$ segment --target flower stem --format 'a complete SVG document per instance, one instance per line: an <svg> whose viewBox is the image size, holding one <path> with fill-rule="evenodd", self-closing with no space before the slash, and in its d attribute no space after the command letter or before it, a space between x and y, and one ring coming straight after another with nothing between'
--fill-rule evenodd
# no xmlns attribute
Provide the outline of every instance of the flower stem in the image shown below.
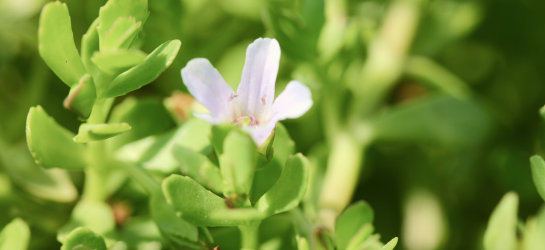
<svg viewBox="0 0 545 250"><path fill-rule="evenodd" d="M241 225L240 224L239 229L241 232L242 246L241 250L256 250L259 242L258 231L261 221L259 220L257 221L253 221L246 225Z"/></svg>

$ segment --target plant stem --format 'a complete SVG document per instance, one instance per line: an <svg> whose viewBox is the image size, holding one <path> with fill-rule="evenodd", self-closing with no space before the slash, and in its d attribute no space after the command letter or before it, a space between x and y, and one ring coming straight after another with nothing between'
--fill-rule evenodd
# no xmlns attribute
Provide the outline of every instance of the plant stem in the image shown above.
<svg viewBox="0 0 545 250"><path fill-rule="evenodd" d="M242 250L253 250L257 249L259 241L258 232L259 227L261 222L260 220L256 220L258 221L253 221L246 225L241 225L240 224L239 229L241 232L241 238Z"/></svg>
<svg viewBox="0 0 545 250"><path fill-rule="evenodd" d="M97 141L88 143L87 155L89 164L85 171L86 178L84 188L84 197L93 200L102 201L106 199L108 194L107 185L107 174L108 172L106 168L108 164L108 160L106 156L106 146L105 141ZM91 124L100 124L105 123L108 114L112 104L113 104L113 98L108 99L98 99L93 107L93 110L87 122Z"/></svg>

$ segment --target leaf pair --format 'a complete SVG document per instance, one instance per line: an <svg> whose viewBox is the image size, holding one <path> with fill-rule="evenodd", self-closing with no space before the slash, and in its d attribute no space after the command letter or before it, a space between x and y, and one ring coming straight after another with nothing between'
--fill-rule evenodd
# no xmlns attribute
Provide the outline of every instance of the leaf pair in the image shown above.
<svg viewBox="0 0 545 250"><path fill-rule="evenodd" d="M130 49L130 45L140 31L143 24L149 14L147 10L147 1L141 0L136 2L124 0L110 0L105 6L101 8L100 15L83 37L82 42L82 58L78 53L74 41L67 4L56 2L49 2L44 8L41 15L38 35L40 55L57 76L71 88L70 93L65 102L65 107L75 112L83 118L88 118L97 98L110 98L126 94L143 86L156 79L172 62L177 54L181 44L179 40L169 41L161 45L149 55L134 49Z"/></svg>
<svg viewBox="0 0 545 250"><path fill-rule="evenodd" d="M174 175L167 178L163 181L163 192L168 202L176 211L180 212L184 219L198 226L237 226L253 220L260 220L274 214L284 212L292 209L297 206L305 193L308 180L309 163L301 154L297 154L288 158L286 165L280 177L277 182L256 204L253 208L243 208L233 209L229 208L225 200L218 196L207 190L189 177Z"/></svg>

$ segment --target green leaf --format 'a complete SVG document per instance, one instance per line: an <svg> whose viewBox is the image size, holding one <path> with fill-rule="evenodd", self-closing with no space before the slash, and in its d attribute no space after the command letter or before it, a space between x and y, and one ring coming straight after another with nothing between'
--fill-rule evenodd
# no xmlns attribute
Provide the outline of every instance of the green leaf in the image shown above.
<svg viewBox="0 0 545 250"><path fill-rule="evenodd" d="M100 40L100 44L101 50L104 50L106 46L107 36L110 31L119 17L123 17L127 18L131 17L135 19L135 23L141 22L142 24L145 23L149 15L148 8L148 0L110 0L100 9L99 16L100 24L97 29L99 34Z"/></svg>
<svg viewBox="0 0 545 250"><path fill-rule="evenodd" d="M87 164L84 155L86 150L85 146L72 141L74 135L54 121L45 111L41 106L31 108L27 117L26 131L27 143L31 153L37 164L46 168L79 169L83 169Z"/></svg>
<svg viewBox="0 0 545 250"><path fill-rule="evenodd" d="M87 143L87 142L103 140L119 135L128 131L132 128L128 123L110 124L89 124L85 123L80 125L79 131L78 135L75 136L73 140L78 143Z"/></svg>
<svg viewBox="0 0 545 250"><path fill-rule="evenodd" d="M251 188L257 161L257 147L252 139L248 134L238 130L232 130L227 136L224 141L224 151L220 158L220 167L224 190L225 195L228 196L235 194L242 195L240 194L248 195Z"/></svg>
<svg viewBox="0 0 545 250"><path fill-rule="evenodd" d="M129 68L140 63L145 59L147 55L143 52L138 50L126 49L118 49L114 50L95 52L94 56L91 58L92 62L98 66L102 70L108 72L114 72Z"/></svg>
<svg viewBox="0 0 545 250"><path fill-rule="evenodd" d="M227 136L233 129L237 129L237 127L231 124L219 124L221 125L216 125L212 127L210 139L210 141L218 157L223 154L223 149L224 141Z"/></svg>
<svg viewBox="0 0 545 250"><path fill-rule="evenodd" d="M350 239L347 243L345 248L344 248L340 246L338 240L337 243L337 247L340 249L352 250L356 250L360 249L361 245L365 243L366 240L370 237L374 230L373 224L367 223L363 225L359 228L359 229ZM336 231L337 236L338 238L338 234Z"/></svg>
<svg viewBox="0 0 545 250"><path fill-rule="evenodd" d="M374 217L374 213L371 207L364 201L360 201L348 207L338 218L335 225L335 230L337 246L341 249L345 249L347 246L350 240L358 231L363 225L368 224L372 224Z"/></svg>
<svg viewBox="0 0 545 250"><path fill-rule="evenodd" d="M138 163L147 169L160 171L166 173L172 173L179 167L179 163L174 157L172 150L175 145L180 145L205 154L209 153L210 147L208 136L210 132L211 125L207 122L199 119L190 119L182 126L175 131L155 136L151 136L124 146L117 151L116 154L119 160L129 162Z"/></svg>
<svg viewBox="0 0 545 250"><path fill-rule="evenodd" d="M382 115L372 120L371 124L373 133L376 138L381 140L421 142L436 143L450 147L458 147L476 143L485 138L489 132L491 123L487 114L483 108L477 103L471 100L460 100L452 97L441 95L436 95L422 98L404 105L398 105Z"/></svg>
<svg viewBox="0 0 545 250"><path fill-rule="evenodd" d="M159 98L147 98L137 99L133 97L130 97L123 100L120 104L115 106L110 116L109 123L120 123L125 122L131 125L132 129L128 132L108 140L114 149L116 149L123 145L146 137L152 135L163 133L175 127L175 124Z"/></svg>
<svg viewBox="0 0 545 250"><path fill-rule="evenodd" d="M75 207L71 215L70 221L60 229L57 236L57 240L62 243L67 243L67 241L70 237L71 232L75 229L81 227L87 228L107 238L111 238L112 234L115 229L115 221L113 216L113 212L108 204L101 202L84 199L81 199Z"/></svg>
<svg viewBox="0 0 545 250"><path fill-rule="evenodd" d="M72 202L77 198L78 192L72 183L67 171L60 169L51 169L47 170L37 165L28 151L28 147L23 144L4 146L0 144L0 165L2 165L12 181L29 193L37 197L57 202Z"/></svg>
<svg viewBox="0 0 545 250"><path fill-rule="evenodd" d="M518 195L513 192L508 192L502 199L492 213L486 230L484 236L484 244L485 250L512 250L516 249L517 243L517 221L518 199Z"/></svg>
<svg viewBox="0 0 545 250"><path fill-rule="evenodd" d="M96 90L95 85L93 80L89 74L85 74L79 81L76 85L72 86L68 96L66 98L63 103L64 107L74 112L86 120L90 115L93 107L96 100Z"/></svg>
<svg viewBox="0 0 545 250"><path fill-rule="evenodd" d="M142 22L137 22L135 18L131 17L119 17L114 23L110 29L105 35L104 44L102 51L106 51L115 49L119 48L123 48L127 49L135 38L142 28Z"/></svg>
<svg viewBox="0 0 545 250"><path fill-rule="evenodd" d="M290 210L296 207L305 194L307 187L309 175L309 161L301 154L299 153L289 157L280 177L273 187L259 199L255 205L255 208L269 216L275 214Z"/></svg>
<svg viewBox="0 0 545 250"><path fill-rule="evenodd" d="M297 238L297 249L300 250L310 250L310 247L308 242L306 238L299 236Z"/></svg>
<svg viewBox="0 0 545 250"><path fill-rule="evenodd" d="M285 163L289 156L295 153L295 144L291 139L288 132L281 123L277 123L275 130L275 137L273 143L273 151L274 149L273 157L265 167L256 170L250 194L250 200L253 204L275 184L282 172Z"/></svg>
<svg viewBox="0 0 545 250"><path fill-rule="evenodd" d="M82 61L88 73L95 79L99 79L100 71L96 65L90 61L95 51L100 51L99 44L99 38L97 30L99 23L99 18L96 18L82 38L81 45L81 55Z"/></svg>
<svg viewBox="0 0 545 250"><path fill-rule="evenodd" d="M390 250L395 249L393 248L397 245L398 239L399 238L395 237L386 244L381 248L378 250Z"/></svg>
<svg viewBox="0 0 545 250"><path fill-rule="evenodd" d="M75 45L71 26L69 13L66 4L58 1L46 4L43 9L40 18L40 23L38 33L39 47L39 52L41 56L47 64L63 82L69 86L77 84L82 76L87 73Z"/></svg>
<svg viewBox="0 0 545 250"><path fill-rule="evenodd" d="M105 94L106 97L115 97L124 95L134 90L138 89L154 80L172 63L178 52L181 44L180 40L173 40L164 43L158 47L146 57L142 63L130 69L116 77L110 84L106 93Z"/></svg>
<svg viewBox="0 0 545 250"><path fill-rule="evenodd" d="M246 220L232 219L227 219L217 215L223 211L228 209L223 199L207 190L189 177L186 177L178 175L172 175L166 178L165 178L162 185L163 191L169 205L172 206L175 211L181 212L181 217L185 220L197 226L209 226L213 227L220 226L237 226L247 221Z"/></svg>
<svg viewBox="0 0 545 250"><path fill-rule="evenodd" d="M107 250L106 244L103 238L98 234L86 228L80 227L73 230L66 238L61 248L61 250L103 250Z"/></svg>
<svg viewBox="0 0 545 250"><path fill-rule="evenodd" d="M532 173L532 178L538 192L544 201L545 199L545 162L542 157L538 155L535 155L530 158Z"/></svg>
<svg viewBox="0 0 545 250"><path fill-rule="evenodd" d="M153 195L149 202L150 212L153 219L163 234L167 234L169 236L181 237L195 242L198 238L198 232L197 227L185 221L177 216L175 211L167 204L165 199L162 194L157 195Z"/></svg>
<svg viewBox="0 0 545 250"><path fill-rule="evenodd" d="M25 221L19 218L15 218L17 219L12 220L9 224L4 227L0 233L0 250L26 250L29 242L31 233L29 228Z"/></svg>
<svg viewBox="0 0 545 250"><path fill-rule="evenodd" d="M192 178L200 184L212 191L216 193L223 193L223 186L221 174L220 169L216 166L205 156L191 149L185 147L179 146L175 146L173 149L173 153L177 160L180 162L182 173Z"/></svg>

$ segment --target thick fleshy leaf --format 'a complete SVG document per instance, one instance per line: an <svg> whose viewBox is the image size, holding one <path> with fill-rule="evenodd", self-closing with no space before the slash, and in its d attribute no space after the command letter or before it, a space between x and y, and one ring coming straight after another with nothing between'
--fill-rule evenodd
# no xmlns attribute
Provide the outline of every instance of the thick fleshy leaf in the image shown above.
<svg viewBox="0 0 545 250"><path fill-rule="evenodd" d="M118 75L110 84L105 94L106 97L115 97L123 95L140 88L156 79L173 61L179 50L181 43L179 40L173 40L164 43L158 47L146 57L142 63Z"/></svg>
<svg viewBox="0 0 545 250"><path fill-rule="evenodd" d="M358 231L363 225L368 224L372 225L374 217L374 213L371 207L364 201L360 201L348 207L337 219L335 226L335 230L337 246L341 249L345 249L349 243L351 239Z"/></svg>
<svg viewBox="0 0 545 250"><path fill-rule="evenodd" d="M87 228L80 227L73 230L66 238L60 250L90 249L97 250L107 250L107 246L103 238L98 234Z"/></svg>
<svg viewBox="0 0 545 250"><path fill-rule="evenodd" d="M346 248L342 248L341 245L340 247L337 240L337 247L340 249L353 250L357 250L361 248L362 246L371 235L373 233L374 229L373 225L369 223L367 223L362 226L356 232L350 239L346 244Z"/></svg>
<svg viewBox="0 0 545 250"><path fill-rule="evenodd" d="M200 184L212 191L216 193L223 193L223 186L221 174L220 169L211 162L206 156L199 153L191 149L185 147L179 146L175 146L173 149L173 153L176 158L180 163L182 173L192 178Z"/></svg>
<svg viewBox="0 0 545 250"><path fill-rule="evenodd" d="M399 238L395 237L386 244L381 248L378 250L393 250L397 244L398 240L398 239Z"/></svg>
<svg viewBox="0 0 545 250"><path fill-rule="evenodd" d="M184 83L193 97L207 108L212 114L216 118L221 121L230 121L236 119L235 114L232 114L232 104L238 97L230 86L225 81L218 71L211 64L206 58L196 58L188 62L186 66L181 71L182 78Z"/></svg>
<svg viewBox="0 0 545 250"><path fill-rule="evenodd" d="M88 73L95 79L99 79L100 70L98 68L95 64L91 62L91 58L95 51L100 51L99 44L99 38L97 30L97 26L99 25L99 18L96 18L82 38L81 45L81 55L82 61Z"/></svg>
<svg viewBox="0 0 545 250"><path fill-rule="evenodd" d="M95 85L93 79L89 74L85 74L79 81L76 85L72 86L68 96L66 98L63 103L63 106L79 115L82 118L87 119L90 115L93 107L96 100L96 90Z"/></svg>
<svg viewBox="0 0 545 250"><path fill-rule="evenodd" d="M60 229L57 235L57 240L63 244L68 239L71 232L78 227L84 227L90 229L106 238L111 237L115 229L115 222L113 212L108 204L101 202L82 199L75 207L71 215L70 221Z"/></svg>
<svg viewBox="0 0 545 250"><path fill-rule="evenodd" d="M106 72L116 72L134 66L143 62L147 55L143 52L138 50L124 49L115 49L117 50L112 50L96 52L91 59L93 63L97 65L100 69Z"/></svg>
<svg viewBox="0 0 545 250"><path fill-rule="evenodd" d="M151 197L149 204L151 216L163 234L166 234L172 237L181 237L187 239L191 241L197 241L198 237L198 232L197 227L185 221L177 216L175 211L167 204L165 198L160 193Z"/></svg>
<svg viewBox="0 0 545 250"><path fill-rule="evenodd" d="M100 40L100 46L102 51L106 46L107 36L110 31L119 17L123 17L127 18L131 17L134 18L135 23L141 22L142 26L145 23L149 15L148 8L148 0L110 0L100 9L99 16L100 24L97 29L99 34Z"/></svg>
<svg viewBox="0 0 545 250"><path fill-rule="evenodd" d="M212 150L208 139L211 126L206 122L199 119L190 119L182 126L175 131L168 132L160 135L148 137L124 146L118 150L116 154L120 160L128 162L138 163L147 169L160 171L166 173L171 173L177 170L179 163L174 157L172 150L175 145L183 146L191 149L197 152L201 152L207 154Z"/></svg>
<svg viewBox="0 0 545 250"><path fill-rule="evenodd" d="M280 47L278 43L275 39L265 38L257 38L248 48L246 54L246 59L237 93L240 96L236 99L240 106L241 112L248 116L253 116L262 121L268 114L275 95L275 86L278 70L280 58Z"/></svg>
<svg viewBox="0 0 545 250"><path fill-rule="evenodd" d="M64 128L54 121L45 111L41 106L37 106L30 109L27 119L26 130L27 144L37 164L46 168L54 168L56 167L66 169L83 169L87 164L84 157L85 151L85 146L72 141L74 134Z"/></svg>
<svg viewBox="0 0 545 250"><path fill-rule="evenodd" d="M223 154L224 150L223 145L224 147L224 141L227 136L232 130L237 129L237 127L232 124L218 124L220 125L212 126L211 132L210 141L215 151L219 158L219 155Z"/></svg>
<svg viewBox="0 0 545 250"><path fill-rule="evenodd" d="M492 213L486 230L484 236L484 244L485 250L512 250L516 249L517 243L517 222L518 200L518 195L513 192L508 192L502 199Z"/></svg>
<svg viewBox="0 0 545 250"><path fill-rule="evenodd" d="M273 158L269 161L265 167L256 170L254 177L250 195L250 200L253 204L275 184L281 174L285 164L289 156L295 153L295 144L291 139L288 132L281 123L277 123L275 130L275 137L273 143Z"/></svg>
<svg viewBox="0 0 545 250"><path fill-rule="evenodd" d="M0 250L26 250L29 242L31 233L29 228L26 222L19 218L15 218L17 219L12 220L9 224L4 227L0 233Z"/></svg>
<svg viewBox="0 0 545 250"><path fill-rule="evenodd" d="M233 130L226 136L224 143L224 152L220 157L220 168L223 181L224 194L227 196L234 194L241 195L248 195L250 191L257 162L257 148L250 136L238 130Z"/></svg>
<svg viewBox="0 0 545 250"><path fill-rule="evenodd" d="M133 97L130 97L123 100L123 102L115 106L110 116L109 123L127 123L131 125L131 130L126 133L115 137L107 141L112 145L114 149L116 149L123 145L149 136L163 133L175 127L175 124L159 98L147 98L137 99Z"/></svg>
<svg viewBox="0 0 545 250"><path fill-rule="evenodd" d="M70 86L77 84L82 76L87 73L75 45L71 26L69 13L66 4L58 1L46 4L43 9L40 18L40 24L38 32L39 47L39 52L41 56L47 64L63 82Z"/></svg>
<svg viewBox="0 0 545 250"><path fill-rule="evenodd" d="M85 123L80 125L79 131L78 135L75 136L73 140L78 143L85 143L95 141L103 140L119 135L128 131L132 128L128 123L110 124L89 124Z"/></svg>
<svg viewBox="0 0 545 250"><path fill-rule="evenodd" d="M180 212L183 219L197 226L209 226L213 227L218 226L238 226L247 220L229 219L221 216L221 212L228 209L223 199L207 190L189 177L187 177L176 175L171 175L164 180L162 185L163 191L169 205L173 207L175 211Z"/></svg>
<svg viewBox="0 0 545 250"><path fill-rule="evenodd" d="M538 155L535 155L530 158L532 173L533 180L537 190L544 201L545 199L545 162L542 157Z"/></svg>
<svg viewBox="0 0 545 250"><path fill-rule="evenodd" d="M0 165L2 165L12 181L27 192L37 197L57 202L72 202L77 198L78 193L70 178L66 170L58 169L51 169L47 170L37 165L28 151L28 147L23 144L5 146L0 143Z"/></svg>
<svg viewBox="0 0 545 250"><path fill-rule="evenodd" d="M269 216L275 214L290 210L296 207L305 194L307 188L309 173L309 164L307 159L301 154L299 153L289 157L283 170L278 180L273 187L260 198L255 205L255 208Z"/></svg>
<svg viewBox="0 0 545 250"><path fill-rule="evenodd" d="M291 81L286 87L284 91L275 99L273 106L273 112L271 120L274 121L278 121L283 120L288 118L292 119L297 118L301 116L307 112L311 107L313 103L310 90L307 86L298 81Z"/></svg>
<svg viewBox="0 0 545 250"><path fill-rule="evenodd" d="M103 46L102 51L106 51L115 49L120 48L129 48L130 45L142 28L142 22L137 22L134 17L119 17L114 23L108 32L106 32Z"/></svg>

